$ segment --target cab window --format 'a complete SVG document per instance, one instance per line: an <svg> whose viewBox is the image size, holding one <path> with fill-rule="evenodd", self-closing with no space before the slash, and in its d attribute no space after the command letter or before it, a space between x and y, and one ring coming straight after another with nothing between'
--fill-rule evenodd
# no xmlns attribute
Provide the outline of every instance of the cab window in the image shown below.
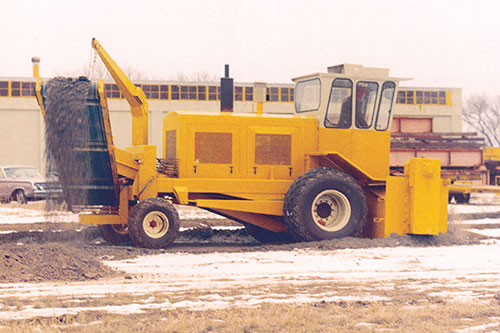
<svg viewBox="0 0 500 333"><path fill-rule="evenodd" d="M375 110L377 96L378 84L375 82L371 82L361 81L356 84L356 110L355 123L357 128L370 128L373 121L373 117Z"/></svg>
<svg viewBox="0 0 500 333"><path fill-rule="evenodd" d="M297 113L303 112L314 111L318 110L320 105L320 95L321 85L319 79L314 79L312 80L303 81L297 83L295 91L295 108Z"/></svg>
<svg viewBox="0 0 500 333"><path fill-rule="evenodd" d="M352 123L352 90L353 86L352 81L345 79L335 79L332 85L325 121L325 127L334 128L350 128Z"/></svg>
<svg viewBox="0 0 500 333"><path fill-rule="evenodd" d="M382 87L381 97L379 107L379 109L376 121L375 129L379 131L383 131L387 130L389 126L392 109L393 102L396 86L394 82L385 82Z"/></svg>

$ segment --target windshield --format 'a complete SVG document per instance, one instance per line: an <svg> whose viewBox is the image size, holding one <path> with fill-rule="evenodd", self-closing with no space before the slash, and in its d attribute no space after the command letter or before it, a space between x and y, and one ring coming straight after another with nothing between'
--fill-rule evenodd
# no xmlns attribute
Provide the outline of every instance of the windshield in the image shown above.
<svg viewBox="0 0 500 333"><path fill-rule="evenodd" d="M351 127L352 119L352 82L347 79L335 79L334 83L333 83L325 121L325 127L342 128L347 128Z"/></svg>
<svg viewBox="0 0 500 333"><path fill-rule="evenodd" d="M357 128L369 128L372 124L373 116L375 109L375 105L377 97L378 84L375 82L371 82L359 81L356 86L356 118L355 122Z"/></svg>
<svg viewBox="0 0 500 333"><path fill-rule="evenodd" d="M295 94L295 108L297 113L301 112L314 111L318 109L320 105L320 79L314 79L297 83Z"/></svg>
<svg viewBox="0 0 500 333"><path fill-rule="evenodd" d="M13 167L11 168L5 168L4 170L7 177L12 178L42 178L38 171L34 168L28 167Z"/></svg>

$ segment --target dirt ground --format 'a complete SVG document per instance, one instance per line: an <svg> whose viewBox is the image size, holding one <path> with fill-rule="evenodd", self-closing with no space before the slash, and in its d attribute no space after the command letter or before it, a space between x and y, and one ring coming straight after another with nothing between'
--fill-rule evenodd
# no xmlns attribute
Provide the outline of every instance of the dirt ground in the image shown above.
<svg viewBox="0 0 500 333"><path fill-rule="evenodd" d="M245 229L236 227L241 225L228 219L195 219L193 220L182 220L181 228L185 228L171 248L158 250L137 248L131 244L109 244L102 240L96 227L82 225L78 223L52 223L48 221L43 223L2 225L0 220L0 283L58 281L81 281L120 276L122 273L109 269L100 262L104 259L122 260L134 258L141 255L175 252L192 253L267 251L291 250L304 248L325 250L407 246L421 247L477 244L485 237L467 232L455 225L451 224L448 233L432 237L420 236L401 236L393 235L387 238L375 239L347 238L330 241L273 245L274 244L261 244L246 234ZM483 216L499 216L499 213L484 213ZM451 215L450 220L458 217Z"/></svg>
<svg viewBox="0 0 500 333"><path fill-rule="evenodd" d="M109 244L102 239L96 227L79 224L75 215L63 212L44 213L42 203L0 205L0 332L127 332L144 331L167 332L329 332L333 331L354 332L392 331L397 332L492 332L500 330L500 290L498 250L499 246L500 210L497 203L483 203L476 209L455 206L450 209L448 233L432 237L392 236L381 239L344 238L332 241L286 244L261 244L248 235L240 224L199 211L181 211L181 233L171 248L157 250L136 248L132 243Z"/></svg>

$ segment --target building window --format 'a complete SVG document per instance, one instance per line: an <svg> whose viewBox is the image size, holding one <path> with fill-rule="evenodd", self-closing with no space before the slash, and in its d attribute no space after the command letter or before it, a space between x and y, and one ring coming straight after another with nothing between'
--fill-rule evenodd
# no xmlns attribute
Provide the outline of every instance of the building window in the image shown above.
<svg viewBox="0 0 500 333"><path fill-rule="evenodd" d="M8 85L9 87L8 81L1 81L0 84L0 96L8 96Z"/></svg>
<svg viewBox="0 0 500 333"><path fill-rule="evenodd" d="M281 88L281 101L284 102L288 102L289 100L289 88Z"/></svg>
<svg viewBox="0 0 500 333"><path fill-rule="evenodd" d="M245 101L253 101L253 87L245 87Z"/></svg>
<svg viewBox="0 0 500 333"><path fill-rule="evenodd" d="M21 95L25 97L34 96L35 96L34 90L35 88L35 82L22 82L21 85Z"/></svg>
<svg viewBox="0 0 500 333"><path fill-rule="evenodd" d="M438 104L438 93L436 91L432 91L434 92L431 92L431 104Z"/></svg>
<svg viewBox="0 0 500 333"><path fill-rule="evenodd" d="M150 89L150 85L146 85L144 84L142 85L141 86L141 87L143 91L144 92L147 99L150 99L151 97Z"/></svg>
<svg viewBox="0 0 500 333"><path fill-rule="evenodd" d="M146 98L151 99L158 99L159 97L159 86L157 85L149 85L143 84L142 86L142 90L143 90L146 96Z"/></svg>
<svg viewBox="0 0 500 333"><path fill-rule="evenodd" d="M119 87L115 84L105 84L106 97L111 98L119 98L121 97L121 93Z"/></svg>
<svg viewBox="0 0 500 333"><path fill-rule="evenodd" d="M423 104L423 92L421 91L416 91L416 104Z"/></svg>
<svg viewBox="0 0 500 333"><path fill-rule="evenodd" d="M179 100L179 86L177 85L171 85L171 100Z"/></svg>
<svg viewBox="0 0 500 333"><path fill-rule="evenodd" d="M220 88L216 86L209 86L208 88L209 94L208 96L210 101L220 100Z"/></svg>
<svg viewBox="0 0 500 333"><path fill-rule="evenodd" d="M270 101L274 102L279 101L279 88L277 87L272 87L270 88L266 88L266 93L267 91L266 97L266 101Z"/></svg>
<svg viewBox="0 0 500 333"><path fill-rule="evenodd" d="M206 87L204 86L199 86L197 87L198 91L198 100L202 100L202 101L206 100Z"/></svg>
<svg viewBox="0 0 500 333"><path fill-rule="evenodd" d="M402 104L415 104L415 92L413 91L400 91L398 92L397 103ZM417 91L417 95L418 97L418 93Z"/></svg>
<svg viewBox="0 0 500 333"><path fill-rule="evenodd" d="M21 96L21 85L19 81L12 81L11 84L11 96L15 97L20 96Z"/></svg>
<svg viewBox="0 0 500 333"><path fill-rule="evenodd" d="M160 85L160 96L159 98L163 100L168 100L169 98L168 93L169 95L169 86L167 85Z"/></svg>
<svg viewBox="0 0 500 333"><path fill-rule="evenodd" d="M243 87L235 87L234 90L234 97L235 101L242 101L243 99Z"/></svg>
<svg viewBox="0 0 500 333"><path fill-rule="evenodd" d="M189 92L188 96L189 100L196 100L197 98L197 87L195 86L189 86L188 90Z"/></svg>
<svg viewBox="0 0 500 333"><path fill-rule="evenodd" d="M406 104L414 104L414 91L406 91Z"/></svg>
<svg viewBox="0 0 500 333"><path fill-rule="evenodd" d="M188 86L181 86L180 89L181 93L180 95L180 99L188 99L188 95L189 91Z"/></svg>
<svg viewBox="0 0 500 333"><path fill-rule="evenodd" d="M36 83L34 82L28 82L12 81L11 84L11 96L16 97L22 96L24 97L28 97L35 96L35 91L34 91Z"/></svg>
<svg viewBox="0 0 500 333"><path fill-rule="evenodd" d="M294 92L294 89L292 88L281 88L281 101L284 102L293 102L294 100L293 96Z"/></svg>
<svg viewBox="0 0 500 333"><path fill-rule="evenodd" d="M150 98L154 99L158 99L159 97L159 85L150 85Z"/></svg>
<svg viewBox="0 0 500 333"><path fill-rule="evenodd" d="M442 105L446 105L446 92L442 91L440 92L439 93L439 104Z"/></svg>
<svg viewBox="0 0 500 333"><path fill-rule="evenodd" d="M439 91L411 91L398 91L397 104L415 104L419 105L423 104L438 105L446 105L446 91L437 92Z"/></svg>
<svg viewBox="0 0 500 333"><path fill-rule="evenodd" d="M399 91L397 95L397 103L400 104L404 104L406 101L406 95L405 91Z"/></svg>
<svg viewBox="0 0 500 333"><path fill-rule="evenodd" d="M424 91L424 104L431 104L431 93L430 91L426 91L425 93Z"/></svg>
<svg viewBox="0 0 500 333"><path fill-rule="evenodd" d="M197 98L197 86L181 86L181 94L180 98L184 100L196 100Z"/></svg>

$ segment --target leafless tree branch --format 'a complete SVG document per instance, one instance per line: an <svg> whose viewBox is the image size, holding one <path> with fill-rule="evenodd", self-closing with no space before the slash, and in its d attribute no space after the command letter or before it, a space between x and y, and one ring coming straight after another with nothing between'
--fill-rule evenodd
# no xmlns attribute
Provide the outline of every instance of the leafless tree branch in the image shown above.
<svg viewBox="0 0 500 333"><path fill-rule="evenodd" d="M486 141L489 146L500 146L500 95L494 98L492 98L484 94L477 95L474 95L467 99L463 112L463 117L464 121L484 136Z"/></svg>

